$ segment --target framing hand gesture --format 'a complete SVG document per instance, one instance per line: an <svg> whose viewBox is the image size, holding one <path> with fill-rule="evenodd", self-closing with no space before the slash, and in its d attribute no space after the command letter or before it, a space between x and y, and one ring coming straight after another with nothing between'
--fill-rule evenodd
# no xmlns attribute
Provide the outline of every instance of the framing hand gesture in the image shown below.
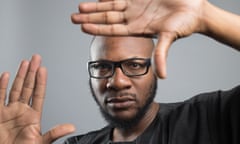
<svg viewBox="0 0 240 144"><path fill-rule="evenodd" d="M9 74L5 72L1 75L0 80L0 143L3 144L49 144L55 140L61 137L74 131L74 126L67 124L58 126L52 129L46 133L42 135L41 132L41 117L46 88L47 78L47 72L46 68L40 66L41 62L41 57L38 55L34 55L30 62L25 60L21 63L18 71L9 94L8 103L6 103L7 93L7 87L9 79Z"/></svg>
<svg viewBox="0 0 240 144"><path fill-rule="evenodd" d="M181 37L187 36L194 32L200 31L201 26L199 21L201 9L201 5L203 5L202 0L195 0L194 3L190 0L178 1L180 0L107 0L107 1L95 3L84 3L80 4L79 8L80 14L72 14L72 21L77 24L82 24L83 31L91 34L98 35L117 35L124 36L126 35L151 37L156 36L158 37L158 44L155 50L154 55L154 60L156 68L161 67L157 71L158 76L163 78L166 77L165 61L166 59L168 49L173 41Z"/></svg>
<svg viewBox="0 0 240 144"><path fill-rule="evenodd" d="M114 36L140 36L149 37L158 36L158 42L153 55L156 73L161 78L166 78L166 60L169 47L177 39L191 35L193 33L201 33L240 50L240 34L239 30L240 24L240 17L218 8L211 4L206 0L193 0L195 1L187 0L100 0L100 2L91 2L81 3L79 6L80 13L72 14L72 22L76 24L81 24L82 30L87 33L95 35Z"/></svg>

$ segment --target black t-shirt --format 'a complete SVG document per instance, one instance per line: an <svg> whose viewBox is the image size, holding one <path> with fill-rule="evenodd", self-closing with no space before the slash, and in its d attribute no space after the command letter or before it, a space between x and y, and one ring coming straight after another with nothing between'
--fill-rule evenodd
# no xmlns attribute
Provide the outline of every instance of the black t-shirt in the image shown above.
<svg viewBox="0 0 240 144"><path fill-rule="evenodd" d="M219 91L208 93L201 94L194 97L186 101L178 103L165 104L161 103L160 105L160 109L154 120L146 130L135 140L131 142L121 142L115 143L111 141L111 136L113 129L112 127L108 126L100 130L91 132L84 135L75 136L70 138L66 140L64 144L133 144L240 144L240 86L228 91Z"/></svg>

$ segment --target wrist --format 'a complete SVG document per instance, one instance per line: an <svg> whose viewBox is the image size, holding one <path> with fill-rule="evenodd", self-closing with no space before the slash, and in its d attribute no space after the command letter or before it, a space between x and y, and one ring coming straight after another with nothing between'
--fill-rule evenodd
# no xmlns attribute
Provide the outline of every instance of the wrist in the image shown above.
<svg viewBox="0 0 240 144"><path fill-rule="evenodd" d="M213 28L216 26L213 26L217 23L217 19L216 19L217 17L216 10L215 6L208 2L209 1L204 1L203 5L202 12L200 19L200 28L199 33L212 37L212 36L214 32Z"/></svg>
<svg viewBox="0 0 240 144"><path fill-rule="evenodd" d="M199 32L216 40L220 42L228 45L232 47L237 48L239 49L240 45L240 31L238 30L240 26L240 17L237 15L226 11L217 7L206 1L204 4L201 19L200 17L201 25L201 29Z"/></svg>

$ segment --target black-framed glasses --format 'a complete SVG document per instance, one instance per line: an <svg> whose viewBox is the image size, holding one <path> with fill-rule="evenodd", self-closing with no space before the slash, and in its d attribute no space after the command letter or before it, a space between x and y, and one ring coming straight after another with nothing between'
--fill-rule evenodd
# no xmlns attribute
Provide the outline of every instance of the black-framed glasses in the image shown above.
<svg viewBox="0 0 240 144"><path fill-rule="evenodd" d="M130 77L141 76L147 74L150 66L151 65L151 61L150 58L144 59L146 58L130 58L132 59L128 59L120 61L114 62L116 61L100 60L96 61L92 61L88 62L88 71L91 78L101 79L108 78L112 77L114 74L116 68L119 67L125 75Z"/></svg>

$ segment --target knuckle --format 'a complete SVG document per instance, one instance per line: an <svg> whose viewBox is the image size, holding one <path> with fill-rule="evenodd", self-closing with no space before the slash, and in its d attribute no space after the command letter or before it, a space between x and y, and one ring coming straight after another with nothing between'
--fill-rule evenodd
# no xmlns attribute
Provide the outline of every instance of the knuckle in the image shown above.
<svg viewBox="0 0 240 144"><path fill-rule="evenodd" d="M24 88L33 89L34 89L34 82L29 80L27 80L26 82L25 80L24 87Z"/></svg>

